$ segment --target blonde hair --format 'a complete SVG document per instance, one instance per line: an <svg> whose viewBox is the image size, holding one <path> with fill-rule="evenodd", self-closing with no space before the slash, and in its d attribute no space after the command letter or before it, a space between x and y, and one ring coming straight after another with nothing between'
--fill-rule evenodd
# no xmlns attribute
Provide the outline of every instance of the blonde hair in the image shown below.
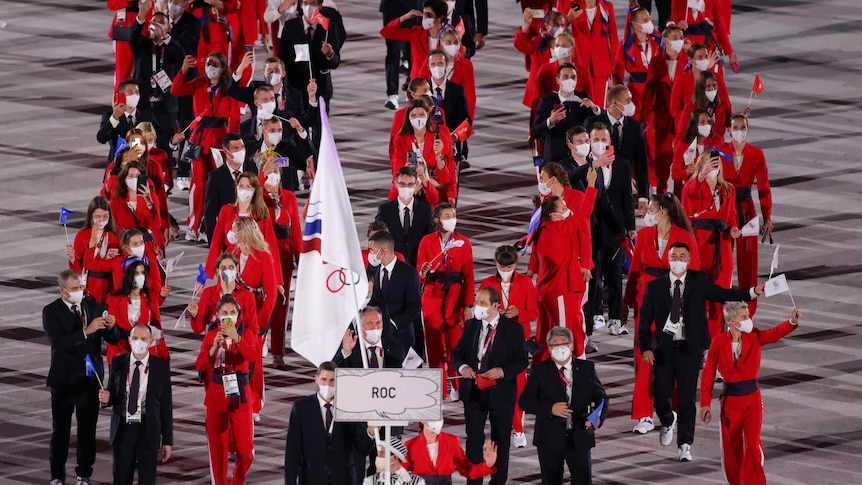
<svg viewBox="0 0 862 485"><path fill-rule="evenodd" d="M712 150L705 150L697 159L694 169L690 178L690 180L696 178L701 171L703 167L710 159ZM729 190L727 182L723 179L723 166L719 171L719 172L716 178L716 186L721 187L726 195L729 195ZM720 165L722 163L720 159Z"/></svg>
<svg viewBox="0 0 862 485"><path fill-rule="evenodd" d="M137 124L134 128L140 131L144 134L156 134L156 131L152 123L147 121L142 121Z"/></svg>
<svg viewBox="0 0 862 485"><path fill-rule="evenodd" d="M245 245L250 249L263 252L270 253L270 249L256 221L250 217L244 216L240 216L236 218L234 223L237 229L237 232L243 233Z"/></svg>
<svg viewBox="0 0 862 485"><path fill-rule="evenodd" d="M237 177L235 185L236 185L238 191L238 185L243 178L248 179L254 191L250 204L250 213L255 221L263 221L269 217L269 211L266 205L263 194L263 189L257 176L250 172L244 172ZM237 197L234 204L234 208L239 206L239 198Z"/></svg>

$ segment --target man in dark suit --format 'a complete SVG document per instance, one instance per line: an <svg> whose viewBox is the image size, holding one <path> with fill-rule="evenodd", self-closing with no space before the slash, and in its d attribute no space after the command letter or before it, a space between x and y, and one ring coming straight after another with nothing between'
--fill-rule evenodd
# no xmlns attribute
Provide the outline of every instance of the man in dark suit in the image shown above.
<svg viewBox="0 0 862 485"><path fill-rule="evenodd" d="M602 122L609 128L611 142L614 147L616 157L628 160L631 166L630 171L634 176L638 191L638 210L645 213L648 205L649 191L649 185L646 147L643 128L640 122L630 117L634 114L635 105L631 100L631 93L625 85L615 85L609 89L606 96L607 108L598 115L587 120L586 126L589 131L596 122Z"/></svg>
<svg viewBox="0 0 862 485"><path fill-rule="evenodd" d="M449 70L448 59L444 51L436 49L429 52L427 60L431 75L429 80L430 92L435 101L435 107L438 106L442 109L445 116L445 125L452 132L465 121L472 123L469 113L466 97L463 87L458 84L447 79L447 74ZM456 141L457 153L466 159L466 142ZM432 114L437 114L435 109Z"/></svg>
<svg viewBox="0 0 862 485"><path fill-rule="evenodd" d="M394 200L380 205L374 220L385 222L394 239L395 250L405 256L407 263L415 267L417 258L419 244L425 236L435 231L435 226L432 216L432 208L426 203L415 198L413 194L417 181L415 169L405 165L396 174L396 185L399 196Z"/></svg>
<svg viewBox="0 0 862 485"><path fill-rule="evenodd" d="M357 346L359 335L356 334L352 325L348 329L343 338L341 347L333 358L333 363L340 367L347 368L401 368L405 353L400 342L395 339L393 332L386 332L383 317L383 311L375 306L369 305L360 310L361 324L360 334L364 341L364 345ZM364 365L360 349L365 349L368 365Z"/></svg>
<svg viewBox="0 0 862 485"><path fill-rule="evenodd" d="M88 357L99 380L104 376L101 348L103 340L116 344L122 337L122 333L115 323L115 316L107 314L107 307L84 295L82 280L79 274L71 270L65 270L58 276L58 284L61 297L44 307L42 314L43 327L51 347L51 362L47 383L51 390L51 406L53 429L50 442L49 456L52 485L63 485L66 475L65 467L69 449L72 415L77 414L77 462L76 473L79 483L89 484L96 456L96 428L99 409L98 398L99 385L97 379L90 378L85 363Z"/></svg>
<svg viewBox="0 0 862 485"><path fill-rule="evenodd" d="M139 485L155 485L158 454L162 453L162 464L171 457L173 438L171 377L168 362L150 354L148 348L152 341L152 332L147 324L137 324L132 328L129 338L131 353L117 355L112 362L107 388L99 391L99 399L103 407L113 406L110 433L110 441L114 454L113 476L115 484L132 483L137 469Z"/></svg>
<svg viewBox="0 0 862 485"><path fill-rule="evenodd" d="M120 82L117 91L125 97L125 101L119 100L113 105L112 110L103 114L101 120L99 129L96 136L98 142L102 144L109 143L109 150L107 164L111 162L114 156L118 137L125 137L127 132L141 122L150 122L156 127L157 133L160 133L159 125L152 113L142 108L138 108L139 103L143 108L144 104L140 103L141 96L137 82L133 79L127 79Z"/></svg>
<svg viewBox="0 0 862 485"><path fill-rule="evenodd" d="M410 55L409 43L386 39L385 73L387 101L384 106L390 109L399 109L399 84L401 59L409 61ZM382 14L384 26L410 11L415 4L415 0L381 0L379 10Z"/></svg>
<svg viewBox="0 0 862 485"><path fill-rule="evenodd" d="M250 109L251 118L256 118L258 107L255 103L255 90L260 86L271 86L273 94L274 110L270 110L285 118L296 118L303 124L307 124L306 116L318 114L316 109L309 109L308 100L309 96L308 91L312 88L316 94L316 83L310 83L308 87L303 90L295 88L286 82L284 62L276 57L271 57L264 60L263 67L263 81L251 81L246 88L242 86L241 80L247 70L254 65L254 53L247 52L229 82L227 91L228 95L248 105Z"/></svg>
<svg viewBox="0 0 862 485"><path fill-rule="evenodd" d="M540 99L534 120L533 129L533 137L537 139L544 139L544 150L543 157L544 163L557 162L568 156L568 150L566 144L566 134L569 128L579 125L583 125L587 118L600 113L600 108L587 98L587 93L575 91L578 75L574 65L567 63L559 66L557 79L558 87L558 92L545 96Z"/></svg>
<svg viewBox="0 0 862 485"><path fill-rule="evenodd" d="M260 139L255 139L254 135L248 136L243 136L249 156L256 166L261 166L269 150L275 151L281 159L285 159L281 162L281 184L283 188L294 192L301 189L298 171L310 172L313 176L314 166L314 158L307 141L299 137L295 130L285 126L284 121L274 117L267 119L261 120L261 130Z"/></svg>
<svg viewBox="0 0 862 485"><path fill-rule="evenodd" d="M298 15L285 22L279 44L278 55L286 64L288 81L291 86L302 91L308 86L310 79L315 79L318 87L318 94L326 100L328 108L333 92L331 71L340 65L340 50L344 41L344 29L341 16L336 9L321 6L321 0L304 0L297 3ZM329 19L329 31L325 30L323 26L309 22L316 12ZM296 60L297 50L308 50L310 57L310 67L308 60Z"/></svg>
<svg viewBox="0 0 862 485"><path fill-rule="evenodd" d="M358 423L334 422L333 399L335 395L335 370L337 366L332 362L324 362L318 367L315 380L320 390L313 395L298 399L294 404L291 412L286 441L284 469L284 484L289 485L350 485L358 483L354 467L348 463L352 452L367 454L374 449L374 441L368 434L365 427Z"/></svg>
<svg viewBox="0 0 862 485"><path fill-rule="evenodd" d="M253 162L248 159L246 150L241 136L237 133L229 133L224 136L222 141L223 147L224 164L209 174L205 190L204 201L204 221L208 237L211 241L219 210L225 205L234 203L236 195L235 183L238 176L244 172L257 173L257 168Z"/></svg>
<svg viewBox="0 0 862 485"><path fill-rule="evenodd" d="M656 413L661 421L660 442L662 446L667 446L672 442L674 429L678 426L678 461L692 461L690 448L693 441L695 428L697 379L704 351L709 348L710 338L706 314L706 301L722 302L729 301L750 301L763 293L763 283L751 289L725 289L711 282L704 272L686 270L690 257L690 248L685 244L677 241L669 249L670 270L668 275L656 279L648 284L638 322L638 341L643 361L654 366L654 379L653 390ZM675 382L677 387L678 413L672 411L671 396ZM655 340L652 339L650 326L655 324Z"/></svg>
<svg viewBox="0 0 862 485"><path fill-rule="evenodd" d="M550 351L550 359L532 364L529 378L521 394L519 405L525 412L536 415L535 431L533 443L537 448L543 485L563 485L564 463L568 465L572 484L587 485L591 483L591 449L595 447L595 431L587 416L603 402L598 423L599 428L607 416L609 403L608 398L596 374L594 364L586 360L573 359L572 354L574 348L572 331L564 327L555 327L548 332L547 341Z"/></svg>
<svg viewBox="0 0 862 485"><path fill-rule="evenodd" d="M495 472L489 483L495 485L506 483L508 472L508 461L515 404L517 400L517 377L528 365L523 328L516 321L498 314L501 298L496 289L484 287L476 294L473 318L465 322L464 331L452 355L452 363L463 378L460 388L460 397L464 404L466 435L466 457L474 463L482 463L485 423L490 418L491 440L497 445L498 453ZM467 484L476 485L482 484L482 479L468 480Z"/></svg>
<svg viewBox="0 0 862 485"><path fill-rule="evenodd" d="M424 349L424 335L414 333L417 321L421 330L421 300L418 273L415 268L397 258L394 249L394 238L389 232L379 231L369 237L368 245L369 253L369 266L367 270L368 279L372 282L372 294L369 304L380 308L383 314L384 327L396 338L406 355L410 347ZM417 340L422 340L421 345L417 345Z"/></svg>
<svg viewBox="0 0 862 485"><path fill-rule="evenodd" d="M465 0L462 9L456 2L456 8L462 15L465 20L465 27L468 22L475 27L475 32L472 40L476 50L482 49L485 44L485 38L488 34L488 0ZM468 57L472 57L473 53L468 50Z"/></svg>

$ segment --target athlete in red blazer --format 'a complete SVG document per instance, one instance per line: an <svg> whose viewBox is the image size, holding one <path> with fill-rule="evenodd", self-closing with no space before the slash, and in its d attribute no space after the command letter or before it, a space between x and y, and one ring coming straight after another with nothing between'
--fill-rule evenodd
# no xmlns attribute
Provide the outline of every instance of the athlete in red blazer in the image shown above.
<svg viewBox="0 0 862 485"><path fill-rule="evenodd" d="M192 330L198 334L204 333L209 325L217 321L216 308L219 301L224 295L229 295L236 299L241 309L247 310L244 315L245 320L248 326L258 328L255 297L253 293L237 282L238 258L232 254L224 254L218 258L215 269L217 284L203 289L197 301L193 300L189 302L188 310Z"/></svg>
<svg viewBox="0 0 862 485"><path fill-rule="evenodd" d="M688 51L689 63L674 81L671 93L670 112L674 119L674 123L677 128L677 136L681 136L683 131L678 128L684 126L688 119L684 113L686 106L691 103L694 92L695 77L702 71L696 67L696 63L707 59L709 63L708 70L716 76L719 95L728 112L732 112L732 106L725 82L722 64L712 64L717 59L713 51L713 57L708 58L706 49L700 44L695 44Z"/></svg>
<svg viewBox="0 0 862 485"><path fill-rule="evenodd" d="M487 449L485 453L486 461L475 464L467 459L458 437L448 433L441 432L443 421L433 423L422 423L422 430L418 436L409 440L405 444L408 452L403 467L412 473L425 479L427 483L451 483L451 477L456 471L467 479L480 479L496 472L496 450L494 450L490 467L488 463L490 457ZM429 453L429 444L433 446L436 442L436 459L432 459ZM431 426L436 426L436 431L430 430Z"/></svg>
<svg viewBox="0 0 862 485"><path fill-rule="evenodd" d="M671 17L685 32L687 37L694 43L705 44L709 50L713 50L717 47L721 49L725 55L730 56L730 63L738 62L729 38L729 24L725 23L727 19L722 13L719 7L719 3L727 0L699 0L703 8L699 10L688 8L688 0L672 0Z"/></svg>
<svg viewBox="0 0 862 485"><path fill-rule="evenodd" d="M695 162L705 152L723 145L723 140L712 132L712 126L709 120L709 114L704 110L697 109L693 112L685 130L674 143L673 156L671 168L671 176L674 182L674 194L682 198L683 188L693 173ZM709 134L705 136L699 133L699 126L710 126ZM694 152L690 152L691 144L696 140Z"/></svg>
<svg viewBox="0 0 862 485"><path fill-rule="evenodd" d="M118 91L119 83L126 79L131 78L134 70L134 57L130 48L131 31L139 12L139 0L107 0L107 8L114 13L108 35L113 41L115 60L114 92ZM152 8L144 14L148 23L152 15Z"/></svg>
<svg viewBox="0 0 862 485"><path fill-rule="evenodd" d="M395 111L390 131L389 149L388 152L391 160L395 150L394 141L403 127L404 123L410 103L415 99L421 99L426 102L428 107L433 107L433 102L429 96L422 98L428 94L430 89L426 78L418 78L410 81L407 94L408 102L406 106ZM444 108L437 106L440 111L441 119L445 120L445 113ZM431 121L433 130L435 125L432 116Z"/></svg>
<svg viewBox="0 0 862 485"><path fill-rule="evenodd" d="M72 245L67 245L65 253L69 261L69 268L81 274L84 287L87 293L101 304L106 304L108 295L115 287L112 276L113 267L121 252L122 248L115 223L112 219L109 203L102 197L96 197L89 204L83 229L77 232Z"/></svg>
<svg viewBox="0 0 862 485"><path fill-rule="evenodd" d="M648 11L637 6L634 11L629 13L629 20L626 26L625 39L617 46L613 74L614 84L622 84L625 80L626 73L628 73L628 81L627 85L636 108L633 118L642 123L646 120L643 109L643 102L648 71L652 60L660 54L662 38L655 31Z"/></svg>
<svg viewBox="0 0 862 485"><path fill-rule="evenodd" d="M131 162L123 168L118 177L110 203L113 217L120 233L131 228L137 229L143 233L145 244L157 254L164 255L165 237L161 227L158 200L153 196L154 190L151 180L147 182L147 191L139 192L136 184L134 190L129 186L133 181L137 182L139 175L147 173L139 163Z"/></svg>
<svg viewBox="0 0 862 485"><path fill-rule="evenodd" d="M534 104L539 97L538 82L538 73L541 67L550 62L551 51L554 46L554 33L560 34L566 23L560 14L554 12L548 13L543 21L530 17L530 9L524 9L524 23L516 32L514 39L514 45L517 50L525 55L528 60L529 73L522 102L527 107L532 109Z"/></svg>
<svg viewBox="0 0 862 485"><path fill-rule="evenodd" d="M239 0L219 0L216 4L221 4L220 9L213 5L206 5L202 7L189 9L190 13L202 22L200 39L198 44L197 57L203 58L214 52L220 52L227 58L230 54L230 44L229 25L227 16L237 11Z"/></svg>
<svg viewBox="0 0 862 485"><path fill-rule="evenodd" d="M589 98L598 105L604 107L606 90L610 87L608 83L613 71L614 54L619 42L613 4L606 0L576 0L570 3L580 5L580 10L570 16L571 20L571 29L575 39L575 43L588 56L592 79L592 91Z"/></svg>
<svg viewBox="0 0 862 485"><path fill-rule="evenodd" d="M411 10L400 17L392 20L381 29L380 34L384 39L409 43L411 51L412 67L409 75L410 79L422 77L421 72L423 66L427 67L427 58L430 50L440 48L440 43L439 35L443 27L443 22L446 18L447 11L429 13L434 24L427 30L421 25L413 25L409 27L402 27L400 24L413 18L422 16L423 12L416 10ZM426 7L428 12L432 12L431 7Z"/></svg>
<svg viewBox="0 0 862 485"><path fill-rule="evenodd" d="M137 261L128 265L124 273L123 279L117 283L117 290L108 297L108 303L109 313L115 316L117 325L125 332L129 332L137 324L147 324L159 330L162 329L158 294L149 287L150 272L142 261ZM116 345L107 343L107 354L108 362L113 362L113 358L120 354L130 352L129 341L121 339ZM150 353L165 360L169 360L168 350L163 337L153 341L156 345L149 348ZM139 312L136 318L130 317L130 307L134 300L138 301ZM137 287L134 281L136 275L143 275L145 280L142 288ZM134 299L132 295L140 297Z"/></svg>
<svg viewBox="0 0 862 485"><path fill-rule="evenodd" d="M210 269L215 268L216 259L223 253L235 253L236 244L231 243L227 240L227 236L240 212L236 204L228 204L222 207L217 218L206 262L205 267ZM263 234L271 254L274 260L279 260L279 250L280 246L273 225L273 221L269 216L261 220L256 221L261 232ZM283 284L282 275L282 271L276 271L275 274L277 285Z"/></svg>

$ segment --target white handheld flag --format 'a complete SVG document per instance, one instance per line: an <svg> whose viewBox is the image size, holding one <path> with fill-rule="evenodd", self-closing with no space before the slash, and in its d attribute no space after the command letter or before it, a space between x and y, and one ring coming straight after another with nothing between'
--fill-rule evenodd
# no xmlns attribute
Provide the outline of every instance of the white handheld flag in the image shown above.
<svg viewBox="0 0 862 485"><path fill-rule="evenodd" d="M424 362L424 361L411 346L405 358L402 363L402 369L416 369L420 367Z"/></svg>
<svg viewBox="0 0 862 485"><path fill-rule="evenodd" d="M214 163L216 169L225 163L224 162L221 150L214 148L210 148L210 153Z"/></svg>
<svg viewBox="0 0 862 485"><path fill-rule="evenodd" d="M772 296L778 294L785 292L789 292L789 288L784 274L779 275L766 281L764 285L764 291L767 298Z"/></svg>
<svg viewBox="0 0 862 485"><path fill-rule="evenodd" d="M760 217L756 216L749 221L741 228L741 236L758 236L760 231L759 218Z"/></svg>
<svg viewBox="0 0 862 485"><path fill-rule="evenodd" d="M696 157L697 153L697 139L695 138L683 154L683 157L685 165L689 165L695 162Z"/></svg>
<svg viewBox="0 0 862 485"><path fill-rule="evenodd" d="M295 62L310 62L310 53L308 44L294 44L295 58Z"/></svg>
<svg viewBox="0 0 862 485"><path fill-rule="evenodd" d="M770 268L770 279L771 279L774 273L774 272L778 267L778 256L780 247L780 243L776 245L774 253L771 261Z"/></svg>

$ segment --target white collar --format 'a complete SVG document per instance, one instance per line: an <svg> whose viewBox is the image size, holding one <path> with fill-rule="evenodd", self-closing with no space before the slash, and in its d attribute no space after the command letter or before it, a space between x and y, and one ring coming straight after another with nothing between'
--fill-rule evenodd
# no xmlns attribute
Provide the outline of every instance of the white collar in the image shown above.
<svg viewBox="0 0 862 485"><path fill-rule="evenodd" d="M675 276L674 274L669 272L671 287L672 288L677 280L681 281L681 285L684 286L686 281L687 271L680 277Z"/></svg>
<svg viewBox="0 0 862 485"><path fill-rule="evenodd" d="M625 116L623 116L618 119L614 117L611 115L609 110L606 110L607 115L610 122L610 126L611 128L618 122L623 122L625 118Z"/></svg>
<svg viewBox="0 0 862 485"><path fill-rule="evenodd" d="M399 210L399 214L403 214L404 209L406 208L410 209L412 215L415 198L415 196L414 196L409 203L405 204L401 199L400 197L395 197L398 202Z"/></svg>
<svg viewBox="0 0 862 485"><path fill-rule="evenodd" d="M387 264L383 265L381 261L380 269L381 267L381 276L382 274L382 270L385 269L387 270L391 278L394 268L398 260L398 258L394 256L391 262Z"/></svg>
<svg viewBox="0 0 862 485"><path fill-rule="evenodd" d="M148 351L145 356L140 360L144 369L148 367L150 355ZM134 369L134 364L137 360L132 352L129 352L130 364L129 369L133 371Z"/></svg>
<svg viewBox="0 0 862 485"><path fill-rule="evenodd" d="M334 397L333 400L328 402L323 399L318 390L318 392L314 393L317 398L319 403L319 407L323 409L326 404L332 404L334 408Z"/></svg>
<svg viewBox="0 0 862 485"><path fill-rule="evenodd" d="M574 93L574 92L569 95L565 95L562 91L558 91L558 96L561 102L572 101L580 102L581 98Z"/></svg>
<svg viewBox="0 0 862 485"><path fill-rule="evenodd" d="M430 91L435 92L437 88L439 88L443 91L445 91L447 78L446 80L445 76L441 84L438 84L432 77L431 79L431 83L432 87Z"/></svg>
<svg viewBox="0 0 862 485"><path fill-rule="evenodd" d="M493 319L489 321L485 320L481 320L483 328L490 324L492 328L494 328L498 325L500 318L499 312Z"/></svg>
<svg viewBox="0 0 862 485"><path fill-rule="evenodd" d="M558 362L552 360L553 363L558 372L560 368L565 368L568 372L568 378L571 378L571 371L573 367L574 356L572 355L569 359L567 363L561 365L557 363Z"/></svg>

